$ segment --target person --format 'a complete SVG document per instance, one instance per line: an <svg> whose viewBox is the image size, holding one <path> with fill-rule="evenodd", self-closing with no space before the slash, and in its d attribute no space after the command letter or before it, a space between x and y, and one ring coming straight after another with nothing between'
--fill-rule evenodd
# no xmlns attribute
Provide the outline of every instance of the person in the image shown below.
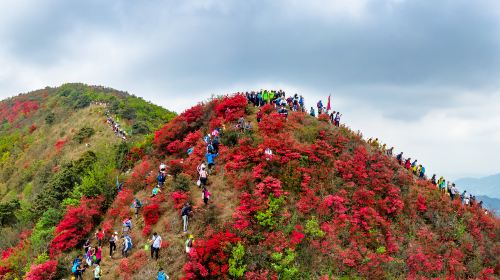
<svg viewBox="0 0 500 280"><path fill-rule="evenodd" d="M273 154L272 150L268 147L266 147L265 152L265 157L267 161L268 159L268 161L272 158Z"/></svg>
<svg viewBox="0 0 500 280"><path fill-rule="evenodd" d="M210 134L207 134L203 139L206 144L208 144L212 141L211 140Z"/></svg>
<svg viewBox="0 0 500 280"><path fill-rule="evenodd" d="M452 187L450 195L451 200L453 201L458 193L459 193L458 189L455 184L452 184Z"/></svg>
<svg viewBox="0 0 500 280"><path fill-rule="evenodd" d="M335 111L331 112L333 113L330 113L329 117L331 124L335 125Z"/></svg>
<svg viewBox="0 0 500 280"><path fill-rule="evenodd" d="M90 239L86 239L86 241L85 241L83 246L85 253L85 255L88 251L90 247Z"/></svg>
<svg viewBox="0 0 500 280"><path fill-rule="evenodd" d="M392 147L386 151L387 156L392 157L393 153L394 147Z"/></svg>
<svg viewBox="0 0 500 280"><path fill-rule="evenodd" d="M188 255L191 251L193 247L194 243L194 238L192 234L191 233L185 243L185 250Z"/></svg>
<svg viewBox="0 0 500 280"><path fill-rule="evenodd" d="M157 275L157 280L168 280L169 278L167 274L162 270L164 269L160 267Z"/></svg>
<svg viewBox="0 0 500 280"><path fill-rule="evenodd" d="M135 217L138 218L138 214L141 207L142 207L142 203L138 198L134 198L133 206L135 211Z"/></svg>
<svg viewBox="0 0 500 280"><path fill-rule="evenodd" d="M78 276L75 276L75 280L79 280L77 279L83 280L83 273L85 272L85 268L83 263L80 263L77 268L76 271L76 275Z"/></svg>
<svg viewBox="0 0 500 280"><path fill-rule="evenodd" d="M341 112L337 112L335 119L335 124L338 128L340 125L340 121L342 114L339 113Z"/></svg>
<svg viewBox="0 0 500 280"><path fill-rule="evenodd" d="M118 233L115 231L113 235L111 237L109 241L110 250L110 257L114 256L113 255L113 252L116 251L116 243L118 240Z"/></svg>
<svg viewBox="0 0 500 280"><path fill-rule="evenodd" d="M436 186L437 182L436 181L436 174L433 174L432 178L431 179L431 183Z"/></svg>
<svg viewBox="0 0 500 280"><path fill-rule="evenodd" d="M217 136L213 138L212 144L214 153L217 154L219 151L219 137ZM252 123L248 122L245 128L245 129L250 130L251 130L251 124Z"/></svg>
<svg viewBox="0 0 500 280"><path fill-rule="evenodd" d="M97 264L100 264L100 262L102 258L102 247L100 246L99 245L95 251L95 262L93 263Z"/></svg>
<svg viewBox="0 0 500 280"><path fill-rule="evenodd" d="M207 160L208 166L208 171L210 172L215 164L214 160L218 155L219 154L206 153L206 155L205 155Z"/></svg>
<svg viewBox="0 0 500 280"><path fill-rule="evenodd" d="M95 280L99 280L101 277L101 270L100 265L101 264L97 263L93 271L94 273L94 278Z"/></svg>
<svg viewBox="0 0 500 280"><path fill-rule="evenodd" d="M165 163L160 163L159 170L160 173L166 173L166 167L167 167Z"/></svg>
<svg viewBox="0 0 500 280"><path fill-rule="evenodd" d="M187 232L188 222L188 216L191 211L191 208L189 202L186 202L186 203L181 210L181 214L183 221L183 231L186 232Z"/></svg>
<svg viewBox="0 0 500 280"><path fill-rule="evenodd" d="M318 116L321 115L323 107L322 101L320 100L317 102Z"/></svg>
<svg viewBox="0 0 500 280"><path fill-rule="evenodd" d="M403 159L403 152L402 152L396 156L396 158L399 164L402 165Z"/></svg>
<svg viewBox="0 0 500 280"><path fill-rule="evenodd" d="M408 158L405 163L405 168L409 170L411 169L411 158Z"/></svg>
<svg viewBox="0 0 500 280"><path fill-rule="evenodd" d="M166 177L164 172L159 172L156 179L157 179L157 184L162 187L163 187L164 184L166 180Z"/></svg>
<svg viewBox="0 0 500 280"><path fill-rule="evenodd" d="M80 267L82 262L81 257L79 254L76 259L73 261L71 270L75 279L83 279L81 274L81 270Z"/></svg>
<svg viewBox="0 0 500 280"><path fill-rule="evenodd" d="M261 111L259 111L256 116L257 121L259 124L262 119L263 115Z"/></svg>
<svg viewBox="0 0 500 280"><path fill-rule="evenodd" d="M123 232L125 233L130 231L132 227L132 224L131 217L129 217L125 219L123 223Z"/></svg>
<svg viewBox="0 0 500 280"><path fill-rule="evenodd" d="M98 243L98 246L102 246L102 242L104 238L104 232L100 227L95 233L95 237Z"/></svg>
<svg viewBox="0 0 500 280"><path fill-rule="evenodd" d="M315 117L315 112L313 107L311 107L310 112L310 116Z"/></svg>
<svg viewBox="0 0 500 280"><path fill-rule="evenodd" d="M205 168L204 163L199 172L200 187L203 188L207 185L208 177L208 173Z"/></svg>
<svg viewBox="0 0 500 280"><path fill-rule="evenodd" d="M187 151L188 156L189 155L193 153L194 149L194 147L190 147Z"/></svg>
<svg viewBox="0 0 500 280"><path fill-rule="evenodd" d="M155 197L160 191L161 193L160 187L157 185L153 188L151 197Z"/></svg>
<svg viewBox="0 0 500 280"><path fill-rule="evenodd" d="M467 207L470 203L470 196L471 198L470 194L464 191L463 200L464 205L467 205Z"/></svg>
<svg viewBox="0 0 500 280"><path fill-rule="evenodd" d="M88 249L87 253L85 257L85 260L88 266L91 266L93 261L94 252L95 252L94 248L90 247L89 246L89 251Z"/></svg>
<svg viewBox="0 0 500 280"><path fill-rule="evenodd" d="M203 187L202 194L202 198L205 205L207 205L211 195L207 188L204 185Z"/></svg>
<svg viewBox="0 0 500 280"><path fill-rule="evenodd" d="M132 241L131 237L127 234L127 235L122 236L122 256L127 257L129 252L132 248Z"/></svg>
<svg viewBox="0 0 500 280"><path fill-rule="evenodd" d="M157 261L158 260L159 254L159 249L160 251L162 241L161 236L158 235L157 232L154 232L152 237L150 241L151 245L151 256L152 260L154 257Z"/></svg>

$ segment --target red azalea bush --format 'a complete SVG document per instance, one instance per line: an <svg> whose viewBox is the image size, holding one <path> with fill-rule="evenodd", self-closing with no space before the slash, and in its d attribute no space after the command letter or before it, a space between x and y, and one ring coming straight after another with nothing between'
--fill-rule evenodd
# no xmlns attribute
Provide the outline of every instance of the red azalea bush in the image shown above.
<svg viewBox="0 0 500 280"><path fill-rule="evenodd" d="M248 103L246 97L240 94L235 95L223 97L222 99L214 101L215 105L215 112L218 117L222 117L228 122L234 121L241 117L245 115L245 109Z"/></svg>
<svg viewBox="0 0 500 280"><path fill-rule="evenodd" d="M119 265L116 269L116 273L120 276L120 278L125 280L130 279L133 275L135 273L145 266L148 262L148 256L144 250L138 250L129 257L128 258L124 258L120 260Z"/></svg>
<svg viewBox="0 0 500 280"><path fill-rule="evenodd" d="M60 253L76 246L88 235L96 224L101 214L101 209L104 199L102 196L97 198L82 198L79 206L74 207L68 206L65 216L63 218L56 227L54 235L55 236L50 245L50 253L51 257L55 257Z"/></svg>
<svg viewBox="0 0 500 280"><path fill-rule="evenodd" d="M191 279L208 278L219 279L224 277L229 269L228 260L230 253L231 245L236 243L241 240L234 234L226 231L212 234L203 239L196 240L193 248L189 255L189 262L185 264L184 269L185 275L182 279Z"/></svg>
<svg viewBox="0 0 500 280"><path fill-rule="evenodd" d="M151 185L156 179L156 173L152 170L156 170L156 165L151 160L145 159L134 167L131 174L125 183L125 187L126 186L134 190L138 190L142 189L146 186Z"/></svg>
<svg viewBox="0 0 500 280"><path fill-rule="evenodd" d="M149 235L151 226L157 223L160 217L160 209L159 204L155 203L154 204L148 205L144 207L143 211L143 215L145 223L146 228L145 226L143 233L143 237ZM148 230L145 229L148 228Z"/></svg>
<svg viewBox="0 0 500 280"><path fill-rule="evenodd" d="M19 98L12 103L8 102L3 102L0 106L0 122L6 120L10 123L12 123L18 119L22 115L27 116L31 113L36 111L39 109L39 105L36 101L28 100L23 100Z"/></svg>
<svg viewBox="0 0 500 280"><path fill-rule="evenodd" d="M106 215L106 219L110 219L115 222L117 218L118 219L123 219L129 216L131 211L130 207L134 199L134 195L132 189L128 188L123 188L117 195L115 199L112 204L108 210Z"/></svg>
<svg viewBox="0 0 500 280"><path fill-rule="evenodd" d="M181 209L185 203L189 201L190 195L189 197L189 192L177 191L173 192L170 195L174 202L174 208L177 209Z"/></svg>
<svg viewBox="0 0 500 280"><path fill-rule="evenodd" d="M26 275L24 279L29 280L48 280L55 279L57 268L58 261L56 260L49 260L49 261L36 265L32 265L29 271Z"/></svg>

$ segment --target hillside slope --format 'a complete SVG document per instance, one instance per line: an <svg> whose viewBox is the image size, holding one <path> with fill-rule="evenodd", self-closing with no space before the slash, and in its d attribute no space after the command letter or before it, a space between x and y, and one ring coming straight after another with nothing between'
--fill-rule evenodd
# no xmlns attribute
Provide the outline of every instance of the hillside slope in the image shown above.
<svg viewBox="0 0 500 280"><path fill-rule="evenodd" d="M172 279L415 279L438 278L461 279L469 278L494 279L499 277L499 220L475 206L469 207L440 193L429 181L418 178L345 126L332 126L325 115L315 118L301 112L290 112L287 119L280 116L272 106L254 107L241 95L216 98L192 107L155 132L154 139L132 148L125 158L135 166L126 176L124 189L116 195L111 204L104 204L102 195L83 196L77 206L69 207L56 228L48 249L52 260L40 260L38 266L32 266L29 274L42 270L48 272L46 279L68 277L73 259L82 252L81 245L87 237L96 245L92 232L99 227L105 231L106 240L114 230L122 233L122 220L132 215L131 236L134 246L129 257L122 257L118 251L110 258L107 246L103 252L102 266L104 279L152 279L162 266ZM208 178L208 189L212 194L207 206L202 202L200 189L196 186L198 165L205 160L206 146L202 136L221 127L219 152L213 170ZM159 260L151 260L145 246L153 231L164 238ZM156 183L157 168L162 162L167 164L168 179L159 195L151 197L151 192ZM185 201L190 201L193 209L189 220L188 233L183 233L180 210ZM138 217L133 217L131 206L134 198L141 199L143 206ZM194 236L194 246L190 254L185 253L184 243L190 233ZM240 116L250 123L251 130L236 128ZM263 115L259 123L254 116L259 110ZM18 248L30 247L29 242L21 243ZM91 279L91 273L85 271L84 278ZM273 155L264 153L268 147Z"/></svg>
<svg viewBox="0 0 500 280"><path fill-rule="evenodd" d="M30 242L30 248L24 251L25 256L17 259L15 263L9 266L20 276L28 269L33 257L42 256L41 261L45 258L44 254L53 235L54 227L63 216L66 205L75 205L82 195L104 194L108 199L108 203L114 196L115 189L105 189L114 182L122 169L128 168L125 156L132 147L141 143L149 134L174 117L174 113L129 94L108 88L78 84L66 84L60 87L39 90L0 101L0 237L0 250L10 247L15 247L20 241L20 235L27 235ZM116 134L107 120L106 114L120 125L120 130L125 131L127 140ZM30 236L34 226L38 226ZM0 267L4 264L0 259Z"/></svg>

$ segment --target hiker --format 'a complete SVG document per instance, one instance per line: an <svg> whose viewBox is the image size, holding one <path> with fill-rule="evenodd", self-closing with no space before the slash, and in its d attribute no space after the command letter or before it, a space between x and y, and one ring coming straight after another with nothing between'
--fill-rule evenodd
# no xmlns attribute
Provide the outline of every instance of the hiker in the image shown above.
<svg viewBox="0 0 500 280"><path fill-rule="evenodd" d="M205 155L207 160L208 166L208 171L210 172L215 164L214 161L215 157L219 156L217 155L219 154L206 153L206 155Z"/></svg>
<svg viewBox="0 0 500 280"><path fill-rule="evenodd" d="M269 161L271 159L272 159L273 154L272 150L268 147L267 146L264 153L265 153L266 160Z"/></svg>
<svg viewBox="0 0 500 280"><path fill-rule="evenodd" d="M187 151L188 156L189 155L193 153L194 149L194 147L190 147Z"/></svg>
<svg viewBox="0 0 500 280"><path fill-rule="evenodd" d="M95 255L94 253L95 259L94 263L96 264L100 264L100 262L102 258L102 247L100 246L99 245L95 251Z"/></svg>
<svg viewBox="0 0 500 280"><path fill-rule="evenodd" d="M405 168L409 170L411 169L411 158L408 158L405 162Z"/></svg>
<svg viewBox="0 0 500 280"><path fill-rule="evenodd" d="M215 154L218 154L219 150L219 137L217 136L215 136L212 142L213 149ZM246 127L245 128L245 129L250 130L251 130L251 124L252 123L248 122Z"/></svg>
<svg viewBox="0 0 500 280"><path fill-rule="evenodd" d="M189 203L190 202L186 202L186 203L181 210L181 214L183 221L183 231L186 232L187 232L188 222L188 218L189 214L191 211L191 207Z"/></svg>
<svg viewBox="0 0 500 280"><path fill-rule="evenodd" d="M470 194L465 191L464 190L463 199L463 204L468 206L470 202L470 198L471 198Z"/></svg>
<svg viewBox="0 0 500 280"><path fill-rule="evenodd" d="M262 119L263 115L261 111L259 111L258 113L257 111L256 119L259 124Z"/></svg>
<svg viewBox="0 0 500 280"><path fill-rule="evenodd" d="M81 255L78 255L75 259L72 264L71 272L72 272L75 279L83 279L81 274L81 270L79 269L82 262L81 257Z"/></svg>
<svg viewBox="0 0 500 280"><path fill-rule="evenodd" d="M310 112L310 116L315 117L315 112L313 107L311 107Z"/></svg>
<svg viewBox="0 0 500 280"><path fill-rule="evenodd" d="M131 237L127 234L123 236L122 237L122 256L127 257L129 252L132 248L132 246L133 246Z"/></svg>
<svg viewBox="0 0 500 280"><path fill-rule="evenodd" d="M194 238L192 234L191 233L185 243L185 250L188 255L191 251L194 244Z"/></svg>
<svg viewBox="0 0 500 280"><path fill-rule="evenodd" d="M212 132L213 133L211 133L214 138L219 136L219 131L216 127Z"/></svg>
<svg viewBox="0 0 500 280"><path fill-rule="evenodd" d="M339 127L340 125L340 119L342 115L342 114L339 113L341 112L337 112L335 119L335 126Z"/></svg>
<svg viewBox="0 0 500 280"><path fill-rule="evenodd" d="M331 124L335 125L335 111L331 112L333 113L330 113L329 117Z"/></svg>
<svg viewBox="0 0 500 280"><path fill-rule="evenodd" d="M163 187L166 180L166 178L165 173L160 171L157 176L156 178L157 182L157 184L161 187Z"/></svg>
<svg viewBox="0 0 500 280"><path fill-rule="evenodd" d="M155 197L160 191L161 193L160 187L157 185L153 188L151 197Z"/></svg>
<svg viewBox="0 0 500 280"><path fill-rule="evenodd" d="M166 174L166 166L167 168L166 164L162 163L161 163L159 167L159 172L160 172L164 174Z"/></svg>
<svg viewBox="0 0 500 280"><path fill-rule="evenodd" d="M202 198L205 205L207 205L210 198L211 194L205 186L203 186L202 193Z"/></svg>
<svg viewBox="0 0 500 280"><path fill-rule="evenodd" d="M88 266L91 266L92 265L94 252L95 250L91 247L89 247L89 249L85 257L85 260Z"/></svg>
<svg viewBox="0 0 500 280"><path fill-rule="evenodd" d="M411 164L411 166L412 168L416 166L417 160L415 159Z"/></svg>
<svg viewBox="0 0 500 280"><path fill-rule="evenodd" d="M432 178L431 179L431 183L436 186L437 185L436 178L436 174L433 174Z"/></svg>
<svg viewBox="0 0 500 280"><path fill-rule="evenodd" d="M94 280L99 280L101 277L101 270L100 265L98 262L93 270L94 274Z"/></svg>
<svg viewBox="0 0 500 280"><path fill-rule="evenodd" d="M458 193L459 193L458 189L455 184L452 184L452 188L450 194L451 200L453 201Z"/></svg>
<svg viewBox="0 0 500 280"><path fill-rule="evenodd" d="M159 249L160 251L162 241L161 236L159 236L155 231L150 241L151 245L151 257L153 260L154 256L156 260L158 260L159 254Z"/></svg>
<svg viewBox="0 0 500 280"><path fill-rule="evenodd" d="M138 198L134 198L133 206L135 211L135 217L138 218L138 214L141 207L142 207L142 203Z"/></svg>
<svg viewBox="0 0 500 280"><path fill-rule="evenodd" d="M320 100L317 102L318 116L321 115L323 107L322 101Z"/></svg>
<svg viewBox="0 0 500 280"><path fill-rule="evenodd" d="M110 257L112 257L113 253L113 251L116 251L116 243L118 240L118 233L115 231L112 235L109 241L110 251Z"/></svg>
<svg viewBox="0 0 500 280"><path fill-rule="evenodd" d="M127 218L123 221L123 232L126 233L130 231L132 227L132 223L131 219L133 218L129 217Z"/></svg>
<svg viewBox="0 0 500 280"><path fill-rule="evenodd" d="M88 251L90 247L90 239L86 239L86 241L85 241L83 246L85 253L85 255Z"/></svg>
<svg viewBox="0 0 500 280"><path fill-rule="evenodd" d="M208 173L203 163L203 166L199 167L202 169L199 172L199 179L200 183L199 187L203 188L207 185L208 177Z"/></svg>
<svg viewBox="0 0 500 280"><path fill-rule="evenodd" d="M98 246L102 246L102 242L104 238L104 232L100 227L95 233L95 237L98 243Z"/></svg>
<svg viewBox="0 0 500 280"><path fill-rule="evenodd" d="M392 147L386 151L386 155L390 157L392 157L393 153L394 147Z"/></svg>
<svg viewBox="0 0 500 280"><path fill-rule="evenodd" d="M163 270L164 269L160 267L157 275L157 280L168 280L169 278Z"/></svg>
<svg viewBox="0 0 500 280"><path fill-rule="evenodd" d="M402 165L403 161L403 152L402 152L396 156L396 158L399 164Z"/></svg>

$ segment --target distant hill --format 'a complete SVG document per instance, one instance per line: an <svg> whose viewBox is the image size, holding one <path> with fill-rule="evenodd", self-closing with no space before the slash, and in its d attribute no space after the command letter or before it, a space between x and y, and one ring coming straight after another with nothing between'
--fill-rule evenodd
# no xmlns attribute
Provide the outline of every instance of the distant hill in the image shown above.
<svg viewBox="0 0 500 280"><path fill-rule="evenodd" d="M500 214L500 199L496 198L492 198L487 196L477 196L477 200L479 201L483 201L484 207L490 210L495 212L497 215Z"/></svg>
<svg viewBox="0 0 500 280"><path fill-rule="evenodd" d="M0 249L10 246L19 241L19 232L32 228L39 218L48 213L62 214L67 205L79 200L82 193L105 193L102 184L112 182L121 168L127 168L125 156L131 148L148 137L152 139L152 133L173 118L176 114L128 93L100 86L91 86L76 83L38 90L0 101L0 237ZM118 122L129 138L126 142L116 135L108 123L105 113ZM93 169L101 171L99 176L87 176ZM84 184L98 186L100 190L85 189ZM54 223L58 221L58 215L50 216Z"/></svg>
<svg viewBox="0 0 500 280"><path fill-rule="evenodd" d="M455 182L460 188L462 190L468 190L470 193L478 195L484 195L488 196L492 198L500 198L500 174L495 174L497 175L493 175L481 178L464 178L460 179Z"/></svg>

